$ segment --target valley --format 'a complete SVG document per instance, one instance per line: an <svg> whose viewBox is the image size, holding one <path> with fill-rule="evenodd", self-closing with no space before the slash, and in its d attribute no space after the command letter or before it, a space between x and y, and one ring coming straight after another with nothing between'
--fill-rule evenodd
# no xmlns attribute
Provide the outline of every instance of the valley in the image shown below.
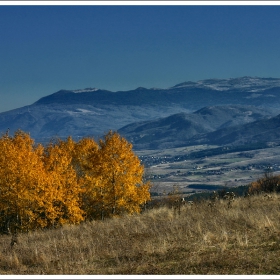
<svg viewBox="0 0 280 280"><path fill-rule="evenodd" d="M200 145L162 150L149 150L135 151L146 167L146 179L150 180L153 184L151 192L155 194L162 195L171 191L174 186L179 187L180 191L185 194L204 191L208 191L219 188L236 187L249 184L250 182L254 181L263 176L264 172L268 170L275 174L280 174L280 146L272 146L261 149L244 150L228 152L224 146L224 153L210 156L204 156L195 158L190 156L198 153L202 154L217 148L220 146Z"/></svg>

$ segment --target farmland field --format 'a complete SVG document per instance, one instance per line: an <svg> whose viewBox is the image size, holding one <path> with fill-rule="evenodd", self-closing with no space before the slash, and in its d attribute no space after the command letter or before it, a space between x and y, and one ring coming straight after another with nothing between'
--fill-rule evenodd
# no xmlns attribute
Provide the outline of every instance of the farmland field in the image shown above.
<svg viewBox="0 0 280 280"><path fill-rule="evenodd" d="M195 158L188 156L198 152L202 153L211 150L218 149L218 146L199 145L199 146L186 147L180 148L163 150L159 151L155 150L135 151L146 165L146 175L148 179L152 181L154 186L152 191L160 193L171 190L175 184L184 192L189 192L193 191L192 185L197 185L201 184L210 186L214 185L228 187L232 187L249 184L250 182L254 181L263 176L264 172L269 169L276 175L280 173L280 147L270 147L262 149L243 151L228 152L226 151L220 154L198 157ZM194 188L198 191L200 189Z"/></svg>

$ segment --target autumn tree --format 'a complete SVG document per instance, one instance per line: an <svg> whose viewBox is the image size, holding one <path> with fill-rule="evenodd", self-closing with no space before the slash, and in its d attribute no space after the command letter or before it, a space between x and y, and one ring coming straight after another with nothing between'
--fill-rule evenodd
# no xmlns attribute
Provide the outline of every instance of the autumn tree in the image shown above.
<svg viewBox="0 0 280 280"><path fill-rule="evenodd" d="M12 137L5 133L0 140L0 230L15 233L19 231L27 231L31 229L52 227L69 223L80 223L86 217L90 219L110 217L124 213L138 213L142 204L150 200L149 184L143 181L144 168L137 156L133 153L131 144L114 132L109 132L98 144L91 138L85 138L76 143L70 136L65 140L58 139L49 143L46 147L36 145L30 135L19 130Z"/></svg>
<svg viewBox="0 0 280 280"><path fill-rule="evenodd" d="M280 190L280 176L273 175L273 174L270 170L266 170L268 171L265 171L264 176L260 178L256 181L251 183L249 187L249 193L272 192L275 192L273 191L279 192Z"/></svg>
<svg viewBox="0 0 280 280"><path fill-rule="evenodd" d="M87 174L92 176L95 168L95 160L94 158L97 153L99 148L98 145L93 138L87 137L80 139L75 145L75 147L72 151L72 164L77 174L78 178L79 179L83 179L85 176Z"/></svg>
<svg viewBox="0 0 280 280"><path fill-rule="evenodd" d="M86 193L88 212L89 218L103 218L118 215L125 213L140 213L140 205L150 200L150 195L149 191L150 187L149 183L143 182L144 168L139 159L132 150L132 145L117 133L110 131L104 138L99 141L99 147L98 151L94 151L88 159L92 165L92 170L88 169L85 178Z"/></svg>
<svg viewBox="0 0 280 280"><path fill-rule="evenodd" d="M97 209L101 206L98 199L94 195L93 189L97 181L98 173L96 168L97 164L97 156L99 148L98 144L92 139L94 138L86 137L77 142L73 151L72 152L72 165L76 172L78 183L81 189L81 197L82 201L81 204L81 208L85 213L89 217L93 216L94 208L97 212Z"/></svg>
<svg viewBox="0 0 280 280"><path fill-rule="evenodd" d="M35 146L33 141L29 135L19 130L15 133L14 137L10 137L7 133L1 137L0 142L0 217L1 231L13 233L17 232L19 230L28 230L37 226L38 219L40 214L37 210L40 209L40 203L46 199L44 190L49 186L47 186L45 169L41 159L43 155L43 148L41 145Z"/></svg>
<svg viewBox="0 0 280 280"><path fill-rule="evenodd" d="M73 161L73 152L74 154L76 144L71 137L64 141L58 139L55 143L51 143L45 148L43 161L48 175L49 188L45 191L48 198L45 202L46 220L48 226L69 223L80 223L84 218L82 209L80 208L81 200L81 188L78 182L77 172L74 168Z"/></svg>
<svg viewBox="0 0 280 280"><path fill-rule="evenodd" d="M28 134L19 130L15 133L14 137L10 137L7 133L0 139L0 221L2 230L13 233L19 230L24 231L31 229L48 227L68 223L78 223L84 219L83 212L80 207L80 188L77 181L77 176L72 164L72 152L76 146L74 142L70 137L66 141L58 140L57 143L51 143L45 148L41 145L35 146L34 142Z"/></svg>

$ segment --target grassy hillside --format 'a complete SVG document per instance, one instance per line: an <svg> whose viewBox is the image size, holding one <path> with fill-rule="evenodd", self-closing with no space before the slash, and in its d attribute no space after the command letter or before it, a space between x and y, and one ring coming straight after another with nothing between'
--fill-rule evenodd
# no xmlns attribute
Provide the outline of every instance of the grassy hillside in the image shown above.
<svg viewBox="0 0 280 280"><path fill-rule="evenodd" d="M202 201L195 204L182 207L180 212L176 209L171 209L164 207L147 211L140 215L128 216L82 224L78 226L65 226L58 229L32 232L18 236L18 243L11 248L11 236L0 236L0 274L76 274L80 275L97 274L123 274L127 275L140 274L198 274L202 275L213 274L247 275L258 274L280 274L280 268L279 260L280 254L280 195L274 193L270 199L261 195L248 198L237 198L229 209L226 201L222 200L218 201L214 207L208 206L208 201Z"/></svg>

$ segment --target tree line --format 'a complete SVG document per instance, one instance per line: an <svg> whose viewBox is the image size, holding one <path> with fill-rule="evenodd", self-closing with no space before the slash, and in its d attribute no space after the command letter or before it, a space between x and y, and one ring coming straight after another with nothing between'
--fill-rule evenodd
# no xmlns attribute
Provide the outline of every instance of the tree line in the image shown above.
<svg viewBox="0 0 280 280"><path fill-rule="evenodd" d="M150 200L150 183L144 181L144 167L139 159L132 150L132 144L115 132L110 131L101 139L97 143L93 138L87 137L75 142L70 136L66 140L58 139L52 140L46 145L36 144L28 133L19 130L11 137L8 132L0 138L0 232L15 233L21 231L28 231L33 229L54 227L65 224L77 224L85 220L99 219L103 220L108 217L118 216L124 213L139 213L143 204Z"/></svg>

